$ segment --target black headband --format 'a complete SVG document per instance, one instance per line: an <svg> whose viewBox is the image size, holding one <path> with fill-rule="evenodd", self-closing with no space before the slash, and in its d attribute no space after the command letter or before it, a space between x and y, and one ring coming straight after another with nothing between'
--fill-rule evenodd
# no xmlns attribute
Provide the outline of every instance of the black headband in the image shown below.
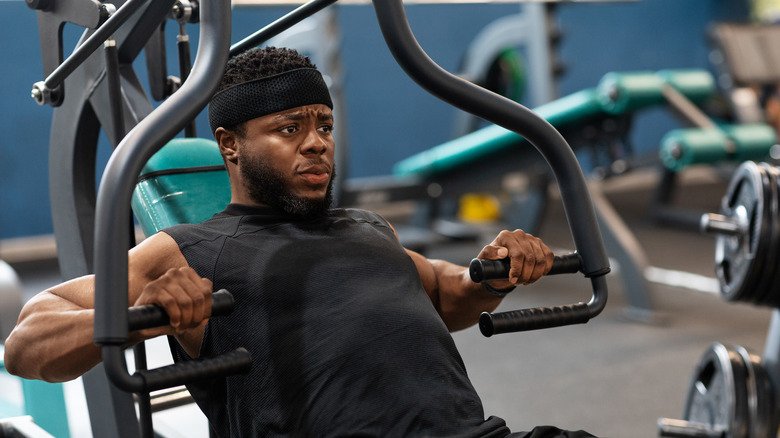
<svg viewBox="0 0 780 438"><path fill-rule="evenodd" d="M210 125L213 133L219 127L233 127L251 119L298 107L313 104L323 104L332 109L333 106L328 89L319 71L311 68L301 68L235 85L221 91L213 96L208 107Z"/></svg>

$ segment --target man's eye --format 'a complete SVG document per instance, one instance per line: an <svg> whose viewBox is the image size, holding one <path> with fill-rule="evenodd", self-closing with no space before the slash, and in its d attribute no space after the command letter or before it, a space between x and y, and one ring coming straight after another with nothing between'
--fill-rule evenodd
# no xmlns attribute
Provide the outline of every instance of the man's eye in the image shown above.
<svg viewBox="0 0 780 438"><path fill-rule="evenodd" d="M333 132L334 129L333 125L327 124L328 125L324 125L320 126L319 130L326 133L330 133Z"/></svg>
<svg viewBox="0 0 780 438"><path fill-rule="evenodd" d="M297 132L298 129L297 126L293 125L288 125L290 126L286 126L280 129L280 132L287 134L291 134Z"/></svg>

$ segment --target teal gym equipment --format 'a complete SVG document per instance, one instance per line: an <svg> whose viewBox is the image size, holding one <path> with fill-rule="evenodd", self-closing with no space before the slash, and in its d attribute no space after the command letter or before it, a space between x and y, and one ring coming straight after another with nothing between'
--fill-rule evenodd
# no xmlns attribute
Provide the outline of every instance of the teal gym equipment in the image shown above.
<svg viewBox="0 0 780 438"><path fill-rule="evenodd" d="M666 103L664 91L667 87L672 87L694 102L700 102L712 96L715 92L714 80L708 72L700 70L667 70L655 72L607 73L597 87L582 90L540 106L533 110L557 128L562 129L582 124L594 119L618 116L634 113L640 110ZM496 125L492 125L414 155L397 163L392 170L397 177L415 175L429 177L452 171L477 159L502 153L519 144L523 139L515 133Z"/></svg>
<svg viewBox="0 0 780 438"><path fill-rule="evenodd" d="M30 418L34 421L20 422L28 428L33 428L37 427L56 437L69 437L69 429L62 384L57 384L18 378L10 375L6 371L4 365L4 347L0 342L0 378L17 382L21 388L21 400L10 400L0 397L0 418L15 417ZM0 260L0 341L6 339L15 325L23 304L22 290L19 278L13 268L6 261Z"/></svg>
<svg viewBox="0 0 780 438"><path fill-rule="evenodd" d="M722 125L715 127L678 129L670 131L662 138L659 154L663 165L672 171L679 172L692 165L701 164L715 164L727 161L739 162L744 161L759 161L765 159L768 155L772 146L777 143L777 137L775 131L768 125L759 123L740 125Z"/></svg>
<svg viewBox="0 0 780 438"><path fill-rule="evenodd" d="M224 164L216 143L212 140L197 138L179 138L171 141L149 159L140 176L131 201L135 216L145 235L149 236L160 230L177 224L202 222L226 207L230 199L229 183Z"/></svg>
<svg viewBox="0 0 780 438"><path fill-rule="evenodd" d="M53 436L58 437L68 438L70 435L63 389L63 385L59 383L50 383L34 380L22 379L8 375L4 366L4 348L0 343L0 372L5 378L18 380L21 386L23 397L22 403L14 403L0 399L0 418L29 416L34 421L34 425L44 430Z"/></svg>

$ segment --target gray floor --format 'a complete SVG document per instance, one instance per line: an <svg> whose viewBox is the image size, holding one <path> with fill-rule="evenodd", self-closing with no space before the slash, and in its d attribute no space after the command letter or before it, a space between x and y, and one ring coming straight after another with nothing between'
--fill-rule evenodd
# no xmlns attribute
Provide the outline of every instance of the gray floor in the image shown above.
<svg viewBox="0 0 780 438"><path fill-rule="evenodd" d="M599 436L622 437L654 437L658 416L680 416L693 367L710 343L718 341L740 344L762 352L770 309L723 302L718 296L689 289L658 284L651 284L655 321L652 325L627 319L622 279L618 272L609 276L610 300L603 314L588 324L519 334L504 334L485 339L475 327L454 335L475 386L482 396L487 414L503 417L513 430L527 430L535 425L550 424L572 429L584 429ZM653 186L638 176L635 184L617 184L608 191L610 199L643 245L651 265L712 277L713 238L671 229L658 228L647 218ZM546 278L509 296L501 307L506 310L548 304L565 304L587 299L590 293L589 283L579 275ZM689 182L677 201L691 208L713 208L726 188L723 183L706 179ZM549 210L540 236L557 248L573 248L559 204L555 203ZM19 271L28 295L57 280L56 272L49 267L44 269L23 268ZM476 254L475 246L440 248L429 255L465 262Z"/></svg>

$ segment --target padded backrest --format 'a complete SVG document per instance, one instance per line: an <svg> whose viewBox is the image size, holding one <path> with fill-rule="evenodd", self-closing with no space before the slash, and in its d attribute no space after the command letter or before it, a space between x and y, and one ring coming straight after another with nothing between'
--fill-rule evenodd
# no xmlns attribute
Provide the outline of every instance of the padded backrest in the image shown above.
<svg viewBox="0 0 780 438"><path fill-rule="evenodd" d="M137 220L146 236L176 224L202 222L225 208L230 200L229 180L216 141L197 138L177 138L172 140L151 157L142 171L132 198L132 207Z"/></svg>
<svg viewBox="0 0 780 438"><path fill-rule="evenodd" d="M780 37L780 25L760 25L736 23L720 23L712 27L711 34L713 42L721 51L730 74L738 86L753 85L776 85L780 80L780 45L776 43Z"/></svg>

